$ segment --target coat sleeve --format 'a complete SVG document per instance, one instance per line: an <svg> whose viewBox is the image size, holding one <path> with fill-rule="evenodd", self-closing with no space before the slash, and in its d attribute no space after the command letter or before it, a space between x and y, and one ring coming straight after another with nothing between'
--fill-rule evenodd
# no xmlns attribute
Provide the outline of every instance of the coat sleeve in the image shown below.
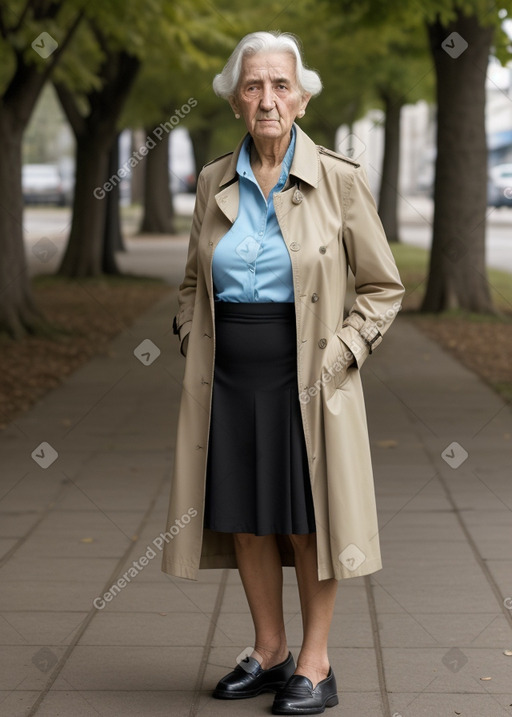
<svg viewBox="0 0 512 717"><path fill-rule="evenodd" d="M187 343L185 340L191 329L197 286L197 251L200 232L205 212L206 200L206 192L204 174L200 173L198 180L196 198L193 215L184 280L179 287L178 296L179 309L173 323L174 333L179 336L181 353L185 356Z"/></svg>
<svg viewBox="0 0 512 717"><path fill-rule="evenodd" d="M404 289L369 187L365 172L362 167L357 167L348 179L343 196L343 239L350 267L355 277L356 300L338 331L338 336L350 349L355 357L359 369L367 357L381 341L383 336L400 310Z"/></svg>

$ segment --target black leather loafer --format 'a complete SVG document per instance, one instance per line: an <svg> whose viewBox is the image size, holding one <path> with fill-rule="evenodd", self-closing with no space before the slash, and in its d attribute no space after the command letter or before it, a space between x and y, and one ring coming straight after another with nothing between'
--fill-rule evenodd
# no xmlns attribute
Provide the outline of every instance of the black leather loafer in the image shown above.
<svg viewBox="0 0 512 717"><path fill-rule="evenodd" d="M324 712L326 707L332 707L338 704L337 687L335 677L330 667L327 678L323 679L314 689L312 683L307 677L300 675L293 675L282 689L276 695L272 709L272 714L287 715L320 714Z"/></svg>
<svg viewBox="0 0 512 717"><path fill-rule="evenodd" d="M247 657L231 672L219 681L212 696L218 699L242 699L254 697L264 692L275 692L285 685L295 670L294 656L290 653L285 661L271 668L264 670L256 659Z"/></svg>

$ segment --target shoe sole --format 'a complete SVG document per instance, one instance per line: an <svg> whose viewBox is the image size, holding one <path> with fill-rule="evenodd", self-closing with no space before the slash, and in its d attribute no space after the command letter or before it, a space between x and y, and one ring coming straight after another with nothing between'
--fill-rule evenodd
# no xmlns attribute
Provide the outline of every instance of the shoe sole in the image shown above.
<svg viewBox="0 0 512 717"><path fill-rule="evenodd" d="M249 699L264 693L273 692L275 693L283 687L286 683L286 681L277 683L273 683L263 686L257 690L249 692L242 692L220 691L215 690L212 694L212 697L216 699L228 700Z"/></svg>
<svg viewBox="0 0 512 717"><path fill-rule="evenodd" d="M325 710L327 708L333 707L339 704L339 699L337 695L333 695L333 696L327 699L323 706L316 709L301 708L293 709L286 709L272 708L272 714L283 715L288 715L315 714L322 714Z"/></svg>

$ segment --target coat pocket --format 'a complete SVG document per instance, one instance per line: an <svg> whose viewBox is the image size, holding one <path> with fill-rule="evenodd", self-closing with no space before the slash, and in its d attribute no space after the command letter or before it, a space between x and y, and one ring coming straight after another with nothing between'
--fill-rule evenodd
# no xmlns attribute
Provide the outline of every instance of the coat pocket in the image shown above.
<svg viewBox="0 0 512 717"><path fill-rule="evenodd" d="M351 370L356 369L353 365L353 356L337 334L334 334L329 341L325 350L325 355L322 364L322 385L326 391L328 396L334 391L341 388L350 377Z"/></svg>

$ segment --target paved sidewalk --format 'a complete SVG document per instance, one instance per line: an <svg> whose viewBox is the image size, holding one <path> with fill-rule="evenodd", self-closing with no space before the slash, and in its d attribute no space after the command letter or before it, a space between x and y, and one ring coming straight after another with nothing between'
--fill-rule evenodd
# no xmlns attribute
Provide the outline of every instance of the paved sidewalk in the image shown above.
<svg viewBox="0 0 512 717"><path fill-rule="evenodd" d="M148 551L164 527L183 362L169 328L176 304L172 294L112 343L108 356L95 358L0 435L0 545L2 549L0 600L0 717L221 717L270 714L271 694L232 704L211 699L208 693L252 639L250 619L236 571L203 571L199 583L168 578L159 571L160 555ZM378 496L384 569L370 577L340 582L330 653L340 692L340 706L328 711L330 717L438 717L442 716L495 717L512 714L512 657L503 653L512 647L512 485L511 481L512 413L501 399L400 316L376 354L365 363L364 374ZM294 572L287 568L285 591L287 631L295 655L302 635ZM113 600L92 603L132 566L132 578Z"/></svg>

